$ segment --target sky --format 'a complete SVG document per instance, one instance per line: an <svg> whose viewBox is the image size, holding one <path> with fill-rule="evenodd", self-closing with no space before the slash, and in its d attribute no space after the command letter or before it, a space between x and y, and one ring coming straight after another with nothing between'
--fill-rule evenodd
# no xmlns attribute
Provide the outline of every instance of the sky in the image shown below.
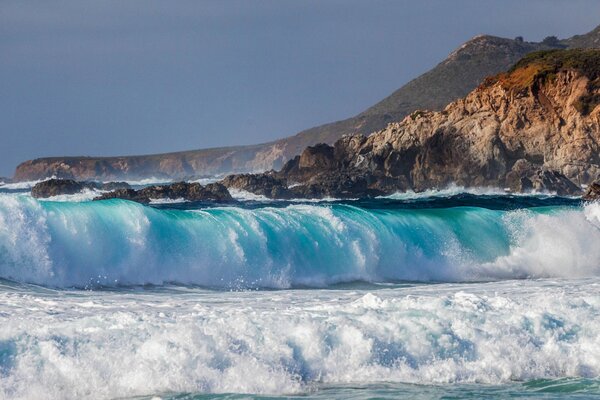
<svg viewBox="0 0 600 400"><path fill-rule="evenodd" d="M183 1L123 0L111 1L54 1L0 0L0 176L11 176L18 162L42 156L118 155L143 154L264 142L291 135L310 127L353 116L437 64L462 43L481 32L511 38L522 36L529 41L539 41L550 34L563 38L590 31L600 23L600 1L594 0L453 0L385 1L379 0L259 1L251 0Z"/></svg>

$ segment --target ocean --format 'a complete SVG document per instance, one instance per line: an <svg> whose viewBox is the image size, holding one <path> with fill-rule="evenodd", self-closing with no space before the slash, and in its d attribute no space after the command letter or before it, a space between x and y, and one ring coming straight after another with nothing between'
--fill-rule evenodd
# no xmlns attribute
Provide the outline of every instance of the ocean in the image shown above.
<svg viewBox="0 0 600 400"><path fill-rule="evenodd" d="M119 200L92 202L93 192L38 201L30 197L26 185L0 187L0 399L260 399L291 398L314 399L380 399L579 398L600 397L600 204L549 195L510 195L497 191L465 191L460 188L364 200L274 201L237 192L240 202L232 205L174 202L145 205Z"/></svg>

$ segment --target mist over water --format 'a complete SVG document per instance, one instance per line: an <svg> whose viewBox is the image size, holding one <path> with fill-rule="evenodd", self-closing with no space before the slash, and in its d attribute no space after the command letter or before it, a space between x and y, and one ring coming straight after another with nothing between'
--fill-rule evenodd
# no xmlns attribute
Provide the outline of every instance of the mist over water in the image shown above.
<svg viewBox="0 0 600 400"><path fill-rule="evenodd" d="M526 397L557 398L566 393L584 397L600 395L600 246L600 205L546 195L510 196L502 194L449 192L399 195L374 200L311 202L276 202L253 198L230 207L193 203L143 205L119 200L91 202L84 196L38 201L16 188L0 197L0 398L23 399L62 398L205 398L210 395L232 398L291 395L306 398L437 398Z"/></svg>

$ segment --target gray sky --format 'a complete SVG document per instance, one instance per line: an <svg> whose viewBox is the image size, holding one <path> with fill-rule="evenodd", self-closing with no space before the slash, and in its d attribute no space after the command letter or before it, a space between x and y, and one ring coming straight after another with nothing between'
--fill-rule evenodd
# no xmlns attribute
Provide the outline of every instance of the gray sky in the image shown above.
<svg viewBox="0 0 600 400"><path fill-rule="evenodd" d="M283 1L144 1L52 1L0 0L0 175L11 176L17 163L39 156L140 154L263 142L293 134L303 129L354 115L444 59L453 49L476 34L483 33L538 41L551 34L561 38L587 32L600 23L600 0L525 0L487 1L483 0L395 1Z"/></svg>

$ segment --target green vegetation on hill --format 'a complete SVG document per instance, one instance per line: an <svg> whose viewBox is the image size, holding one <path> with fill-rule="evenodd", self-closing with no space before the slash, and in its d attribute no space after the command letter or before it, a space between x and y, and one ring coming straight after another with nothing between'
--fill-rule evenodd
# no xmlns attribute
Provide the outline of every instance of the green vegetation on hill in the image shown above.
<svg viewBox="0 0 600 400"><path fill-rule="evenodd" d="M595 94L600 87L600 49L571 49L567 50L554 49L533 52L525 56L506 72L487 78L482 85L487 86L499 82L507 89L520 91L532 87L539 82L551 81L560 71L573 70L589 78L588 89L588 94L580 97L575 105L578 111L585 115L589 114L600 102L600 95Z"/></svg>
<svg viewBox="0 0 600 400"><path fill-rule="evenodd" d="M578 71L590 79L594 80L600 77L600 50L596 49L572 49L568 50L549 50L532 52L524 57L507 72L512 73L519 69L527 68L529 66L534 65L540 68L538 73L540 77L546 77L562 70L566 70L570 69Z"/></svg>

